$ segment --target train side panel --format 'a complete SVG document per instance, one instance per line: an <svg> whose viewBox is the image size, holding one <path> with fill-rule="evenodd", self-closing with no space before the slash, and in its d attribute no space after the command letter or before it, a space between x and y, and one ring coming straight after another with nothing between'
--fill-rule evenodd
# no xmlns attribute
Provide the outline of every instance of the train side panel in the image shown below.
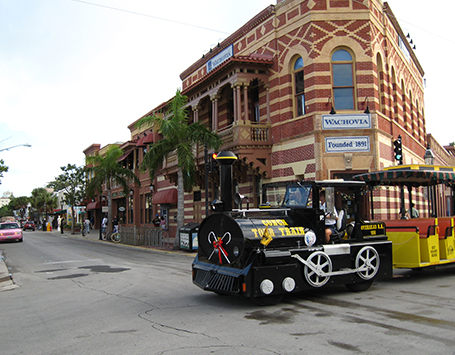
<svg viewBox="0 0 455 355"><path fill-rule="evenodd" d="M419 268L454 263L455 259L454 219L450 217L442 218L422 218L385 221L388 237L392 241L393 249L393 266L396 268Z"/></svg>

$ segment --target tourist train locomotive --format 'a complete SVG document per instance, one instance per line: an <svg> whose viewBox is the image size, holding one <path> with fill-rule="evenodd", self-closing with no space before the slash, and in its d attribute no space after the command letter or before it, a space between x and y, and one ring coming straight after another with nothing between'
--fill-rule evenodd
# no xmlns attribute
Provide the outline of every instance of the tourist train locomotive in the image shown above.
<svg viewBox="0 0 455 355"><path fill-rule="evenodd" d="M193 282L202 289L222 294L240 295L248 297L261 304L276 303L286 294L317 288L343 284L353 291L367 290L375 279L392 277L392 243L386 238L384 222L368 222L361 220L356 210L360 202L360 196L366 186L364 182L330 181L306 181L285 186L276 183L273 195L267 196L269 203L256 209L241 209L243 197L237 193L235 200L239 208L232 209L232 165L237 158L232 152L220 152L217 157L220 167L221 200L213 204L214 213L203 220L198 229L198 253L193 262ZM339 210L337 224L328 244L325 238L325 219L335 212L335 207ZM349 215L354 222L346 227L347 206L336 206L336 193L352 196ZM325 191L327 203L326 210L322 209L319 203L321 191Z"/></svg>

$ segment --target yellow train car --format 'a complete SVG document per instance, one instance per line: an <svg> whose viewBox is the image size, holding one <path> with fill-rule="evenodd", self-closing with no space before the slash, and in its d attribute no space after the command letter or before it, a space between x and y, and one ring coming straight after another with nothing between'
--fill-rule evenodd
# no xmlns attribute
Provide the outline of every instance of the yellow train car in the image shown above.
<svg viewBox="0 0 455 355"><path fill-rule="evenodd" d="M393 259L393 264L394 268L419 268L455 262L455 251L454 218L450 217L444 217L442 218L419 218L407 220L401 220L385 221L388 239L392 241Z"/></svg>
<svg viewBox="0 0 455 355"><path fill-rule="evenodd" d="M389 240L392 241L393 263L393 268L420 268L455 263L455 234L454 227L455 217L440 217L404 219L404 214L402 219L382 221L386 224L386 234ZM439 184L448 184L453 185L455 181L455 167L412 164L414 165L400 165L386 168L381 171L367 173L355 176L354 179L366 182L370 186L397 186L409 188L423 186L433 186ZM405 211L404 198L402 194L402 202L401 211ZM431 205L431 211L437 211ZM410 206L413 201L409 201Z"/></svg>

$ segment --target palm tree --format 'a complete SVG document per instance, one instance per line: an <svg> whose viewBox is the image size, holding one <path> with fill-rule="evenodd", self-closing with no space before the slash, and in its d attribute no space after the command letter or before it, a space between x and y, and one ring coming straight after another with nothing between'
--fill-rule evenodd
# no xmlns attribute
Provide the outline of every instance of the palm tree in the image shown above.
<svg viewBox="0 0 455 355"><path fill-rule="evenodd" d="M53 211L58 205L58 200L56 196L49 192L44 188L36 188L32 190L32 195L30 199L31 206L36 210L43 213L43 219L49 213Z"/></svg>
<svg viewBox="0 0 455 355"><path fill-rule="evenodd" d="M89 196L92 196L97 193L102 194L102 185L105 184L105 187L108 192L108 221L112 222L112 184L115 183L121 185L126 196L128 196L130 189L130 183L132 182L140 185L140 181L133 171L123 167L119 162L119 158L123 155L123 150L115 145L113 145L107 148L106 154L87 157L87 166L85 170L93 173L93 178L87 183L87 191ZM111 224L108 222L108 232L111 232Z"/></svg>
<svg viewBox="0 0 455 355"><path fill-rule="evenodd" d="M178 198L177 231L174 241L174 248L179 247L179 229L184 225L184 191L190 191L196 183L196 167L193 149L195 144L204 144L210 149L218 150L221 145L221 139L216 133L212 132L198 122L189 124L185 106L187 102L187 97L178 89L175 96L168 106L164 117L160 117L155 115L144 117L137 122L136 127L139 128L143 126L154 126L159 128L159 132L163 137L163 139L153 144L144 157L140 167L144 171L148 170L152 182L161 167L165 158L174 153L176 153L178 161Z"/></svg>

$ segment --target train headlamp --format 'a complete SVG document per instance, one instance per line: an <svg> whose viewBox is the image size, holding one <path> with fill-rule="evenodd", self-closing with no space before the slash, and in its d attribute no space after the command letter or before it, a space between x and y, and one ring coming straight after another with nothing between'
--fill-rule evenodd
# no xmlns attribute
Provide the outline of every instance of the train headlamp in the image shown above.
<svg viewBox="0 0 455 355"><path fill-rule="evenodd" d="M311 246L315 244L316 242L316 234L311 230L310 230L306 232L304 238L305 243L307 246Z"/></svg>
<svg viewBox="0 0 455 355"><path fill-rule="evenodd" d="M240 252L239 248L237 247L239 246L234 246L233 251L234 256L237 257L239 256Z"/></svg>

